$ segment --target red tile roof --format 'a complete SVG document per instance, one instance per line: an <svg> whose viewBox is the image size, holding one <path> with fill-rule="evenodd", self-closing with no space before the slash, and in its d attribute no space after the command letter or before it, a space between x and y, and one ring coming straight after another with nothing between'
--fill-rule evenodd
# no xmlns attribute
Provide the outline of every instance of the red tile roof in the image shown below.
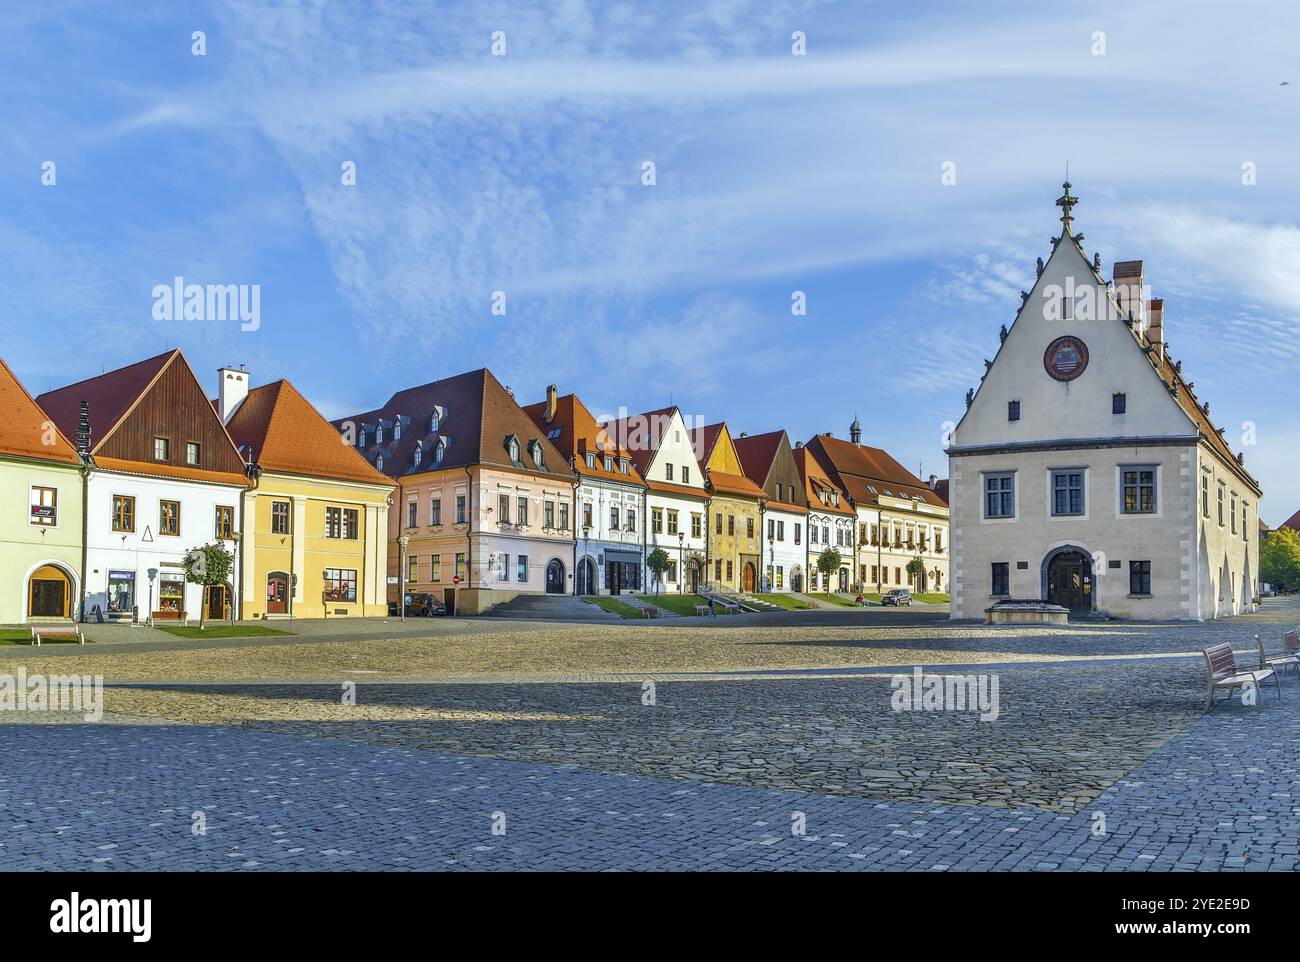
<svg viewBox="0 0 1300 962"><path fill-rule="evenodd" d="M603 426L609 436L626 447L640 475L644 477L661 439L659 430L678 409L673 405L620 419L612 420Z"/></svg>
<svg viewBox="0 0 1300 962"><path fill-rule="evenodd" d="M876 504L880 495L919 500L932 505L946 506L946 502L933 490L883 450L819 434L807 443L806 449L811 451L823 467L858 504Z"/></svg>
<svg viewBox="0 0 1300 962"><path fill-rule="evenodd" d="M75 447L47 414L30 396L4 361L0 359L0 454L36 459L67 464L81 464Z"/></svg>
<svg viewBox="0 0 1300 962"><path fill-rule="evenodd" d="M759 435L736 437L733 441L745 475L761 487L766 481L785 433L782 429Z"/></svg>
<svg viewBox="0 0 1300 962"><path fill-rule="evenodd" d="M36 400L68 437L76 436L82 401L88 402L91 420L92 450L108 437L121 420L172 361L181 354L177 348L151 358L43 394Z"/></svg>
<svg viewBox="0 0 1300 962"><path fill-rule="evenodd" d="M524 405L523 410L545 435L558 430L558 435L551 439L554 445L569 461L577 472L583 476L634 484L644 483L630 452L618 446L616 437L610 435L597 422L575 393L556 397L556 410L549 424L545 419L547 401ZM627 474L622 474L618 464L618 457L627 457L631 463ZM605 471L603 453L608 453L615 458L613 470ZM585 456L589 452L596 452L595 468L588 467Z"/></svg>
<svg viewBox="0 0 1300 962"><path fill-rule="evenodd" d="M808 499L810 511L836 513L855 516L855 511L844 492L830 479L806 447L798 447L793 450L794 457L805 485L805 494ZM829 495L832 492L839 492L839 506L832 505L829 500L822 502L822 493Z"/></svg>
<svg viewBox="0 0 1300 962"><path fill-rule="evenodd" d="M245 458L267 471L392 486L391 479L375 470L287 380L279 380L250 391L226 426Z"/></svg>
<svg viewBox="0 0 1300 962"><path fill-rule="evenodd" d="M1278 527L1285 527L1300 532L1300 511L1298 511ZM1261 519L1261 526L1263 523Z"/></svg>

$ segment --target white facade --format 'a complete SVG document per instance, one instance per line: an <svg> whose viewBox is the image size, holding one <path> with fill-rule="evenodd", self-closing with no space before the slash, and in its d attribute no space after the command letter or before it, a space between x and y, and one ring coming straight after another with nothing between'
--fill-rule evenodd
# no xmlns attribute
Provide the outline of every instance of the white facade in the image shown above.
<svg viewBox="0 0 1300 962"><path fill-rule="evenodd" d="M807 551L808 591L830 592L849 591L854 579L852 570L855 542L855 525L854 516L821 511L816 504L810 504L808 517ZM833 548L840 553L842 561L839 572L828 577L818 569L818 557L828 548ZM847 507L849 501L841 496L839 505Z"/></svg>
<svg viewBox="0 0 1300 962"><path fill-rule="evenodd" d="M708 581L705 561L707 548L706 533L707 494L704 484L704 474L697 460L690 433L679 411L674 407L660 424L647 426L652 438L656 439L654 452L641 474L650 486L646 496L645 552L647 556L661 546L670 558L670 567L657 589L670 593L687 592ZM656 591L653 573L645 570L643 582L646 592ZM629 432L629 436L618 440L624 447L634 448L638 441L634 433ZM663 486L670 486L699 494L676 493Z"/></svg>
<svg viewBox="0 0 1300 962"><path fill-rule="evenodd" d="M781 592L802 591L807 589L807 536L808 514L784 510L767 506L762 513L762 568L766 591Z"/></svg>
<svg viewBox="0 0 1300 962"><path fill-rule="evenodd" d="M154 611L171 610L178 604L193 619L198 619L204 591L203 586L184 582L184 557L189 550L217 541L217 507L228 508L233 512L233 531L240 531L244 487L92 469L87 480L86 556L84 617L93 618L97 606L106 619L129 619L135 607L142 622ZM176 536L159 531L163 501L179 504L179 530ZM133 498L130 525L115 524L114 507L118 498ZM233 539L219 541L229 551L234 551ZM232 573L238 570L242 559L237 558Z"/></svg>
<svg viewBox="0 0 1300 962"><path fill-rule="evenodd" d="M948 590L950 546L948 510L939 506L904 498L891 498L881 494L878 506L858 506L857 571L854 579L866 591L884 591L899 587L910 587L913 591L944 592ZM908 574L907 567L918 556L926 566L926 575L923 582Z"/></svg>
<svg viewBox="0 0 1300 962"><path fill-rule="evenodd" d="M645 490L642 486L583 476L576 492L577 511L576 546L577 593L606 594L631 590L640 590L642 586L644 532L647 520L645 513Z"/></svg>
<svg viewBox="0 0 1300 962"><path fill-rule="evenodd" d="M1251 610L1258 574L1258 485L1218 442L1176 366L1164 361L1163 316L1144 316L1139 261L1133 278L1115 284L1132 302L1123 308L1070 236L1058 241L954 434L950 454L950 508L953 530L952 617L983 618L986 607L1000 598L1068 598L1076 609L1135 619L1202 619Z"/></svg>

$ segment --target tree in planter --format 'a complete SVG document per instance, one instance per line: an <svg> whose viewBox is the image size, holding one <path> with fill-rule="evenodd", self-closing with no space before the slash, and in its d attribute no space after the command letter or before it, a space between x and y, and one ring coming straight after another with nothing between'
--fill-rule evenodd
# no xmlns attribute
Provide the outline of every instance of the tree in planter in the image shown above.
<svg viewBox="0 0 1300 962"><path fill-rule="evenodd" d="M654 576L657 594L661 585L664 572L669 568L670 559L666 551L661 547L657 547L646 557L646 565L648 569Z"/></svg>
<svg viewBox="0 0 1300 962"><path fill-rule="evenodd" d="M188 550L184 560L185 572L187 582L204 586L203 595L200 607L200 631L204 628L209 591L211 587L225 584L229 579L234 557L219 542Z"/></svg>
<svg viewBox="0 0 1300 962"><path fill-rule="evenodd" d="M914 584L920 589L922 577L925 575L925 564L921 556L916 556L906 565L906 571L913 579Z"/></svg>
<svg viewBox="0 0 1300 962"><path fill-rule="evenodd" d="M1259 554L1260 581L1273 585L1275 589L1295 590L1300 587L1300 534L1288 528L1280 528L1268 534L1267 538L1261 540Z"/></svg>
<svg viewBox="0 0 1300 962"><path fill-rule="evenodd" d="M825 580L829 582L833 574L837 572L842 565L842 557L836 548L827 548L822 551L817 559L817 569L825 576Z"/></svg>

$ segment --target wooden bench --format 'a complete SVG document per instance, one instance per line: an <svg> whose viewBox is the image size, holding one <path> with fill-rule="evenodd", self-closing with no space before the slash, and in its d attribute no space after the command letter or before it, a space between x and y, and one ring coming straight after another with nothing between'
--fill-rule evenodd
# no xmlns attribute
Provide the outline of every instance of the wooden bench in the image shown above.
<svg viewBox="0 0 1300 962"><path fill-rule="evenodd" d="M648 604L643 610L646 618L655 618L661 616L658 608Z"/></svg>
<svg viewBox="0 0 1300 962"><path fill-rule="evenodd" d="M737 603L722 601L717 602L724 610L728 614L738 614L741 610L741 606Z"/></svg>
<svg viewBox="0 0 1300 962"><path fill-rule="evenodd" d="M84 645L84 637L79 626L75 625L65 626L52 625L48 626L31 626L32 643L36 646L41 646L43 639L51 640L60 639L75 639L78 644Z"/></svg>
<svg viewBox="0 0 1300 962"><path fill-rule="evenodd" d="M159 621L173 621L182 626L188 626L188 613L185 611L165 610L167 611L154 611L151 617L151 623L156 623Z"/></svg>
<svg viewBox="0 0 1300 962"><path fill-rule="evenodd" d="M713 611L707 603L702 604L696 604L693 606L695 615L700 616L709 616Z"/></svg>
<svg viewBox="0 0 1300 962"><path fill-rule="evenodd" d="M1272 667L1243 668L1238 666L1231 645L1226 642L1203 649L1207 670L1207 698L1205 711L1212 709L1214 692L1218 688L1229 688L1229 697L1233 688L1250 686L1258 688L1259 684L1270 676L1274 678L1277 685L1279 700L1281 696L1280 680Z"/></svg>
<svg viewBox="0 0 1300 962"><path fill-rule="evenodd" d="M1283 633L1283 652L1270 654L1266 652L1263 641L1257 633L1254 637L1258 648L1261 668L1271 668L1279 671L1286 668L1300 666L1300 632L1293 630Z"/></svg>

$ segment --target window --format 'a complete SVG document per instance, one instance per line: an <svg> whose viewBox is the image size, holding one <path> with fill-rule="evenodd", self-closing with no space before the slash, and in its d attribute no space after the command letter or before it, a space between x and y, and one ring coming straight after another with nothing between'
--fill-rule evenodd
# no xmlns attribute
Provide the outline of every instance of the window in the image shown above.
<svg viewBox="0 0 1300 962"><path fill-rule="evenodd" d="M215 506L215 535L218 540L232 540L234 529L234 508L229 506Z"/></svg>
<svg viewBox="0 0 1300 962"><path fill-rule="evenodd" d="M435 434L439 431L440 425L440 417L437 411L436 411L430 415L429 430L430 434Z"/></svg>
<svg viewBox="0 0 1300 962"><path fill-rule="evenodd" d="M114 495L112 499L112 530L118 532L135 532L135 498L131 496L122 496Z"/></svg>
<svg viewBox="0 0 1300 962"><path fill-rule="evenodd" d="M1052 514L1057 516L1080 515L1084 513L1084 504L1083 471L1058 471L1052 473Z"/></svg>
<svg viewBox="0 0 1300 962"><path fill-rule="evenodd" d="M1249 541L1247 522L1248 513L1247 510L1247 505L1243 500L1241 514L1242 535L1244 541Z"/></svg>
<svg viewBox="0 0 1300 962"><path fill-rule="evenodd" d="M588 452L585 456L586 465L589 469L594 470L596 465L595 453Z"/></svg>
<svg viewBox="0 0 1300 962"><path fill-rule="evenodd" d="M735 516L729 514L727 517L727 534L730 536L734 536L735 532Z"/></svg>
<svg viewBox="0 0 1300 962"><path fill-rule="evenodd" d="M636 513L635 509L630 508L626 510L626 521L625 530L629 532L634 532L637 530L636 523Z"/></svg>
<svg viewBox="0 0 1300 962"><path fill-rule="evenodd" d="M1126 394L1118 392L1112 395L1112 414L1126 414Z"/></svg>
<svg viewBox="0 0 1300 962"><path fill-rule="evenodd" d="M51 487L37 486L31 486L29 524L39 526L55 526L57 522L57 489Z"/></svg>
<svg viewBox="0 0 1300 962"><path fill-rule="evenodd" d="M500 582L510 582L509 572L510 558L509 553L494 553L491 555L489 568L496 571L496 580Z"/></svg>
<svg viewBox="0 0 1300 962"><path fill-rule="evenodd" d="M286 535L290 533L290 503L282 501L273 501L271 505L271 530L273 534Z"/></svg>
<svg viewBox="0 0 1300 962"><path fill-rule="evenodd" d="M693 538L700 538L704 535L702 529L703 523L703 515L700 513L692 513L691 518L691 534Z"/></svg>
<svg viewBox="0 0 1300 962"><path fill-rule="evenodd" d="M520 450L517 438L512 436L508 441L508 452L511 462L519 462L520 458Z"/></svg>
<svg viewBox="0 0 1300 962"><path fill-rule="evenodd" d="M1231 524L1231 533L1235 535L1237 532L1237 496L1235 492L1231 492L1230 514Z"/></svg>
<svg viewBox="0 0 1300 962"><path fill-rule="evenodd" d="M721 535L723 531L723 516L721 512L717 512L715 516L715 534Z"/></svg>
<svg viewBox="0 0 1300 962"><path fill-rule="evenodd" d="M794 543L797 545L801 543L802 524L797 522L796 521L794 528Z"/></svg>
<svg viewBox="0 0 1300 962"><path fill-rule="evenodd" d="M416 501L412 500L408 504L407 528L413 528L417 527L418 515L418 505Z"/></svg>
<svg viewBox="0 0 1300 962"><path fill-rule="evenodd" d="M809 544L818 544L818 525L809 525Z"/></svg>
<svg viewBox="0 0 1300 962"><path fill-rule="evenodd" d="M674 535L678 534L678 511L673 509L668 509L667 516L667 534Z"/></svg>
<svg viewBox="0 0 1300 962"><path fill-rule="evenodd" d="M186 463L191 466L198 466L201 462L200 453L201 455L201 447L199 443L195 442L187 442L186 447Z"/></svg>
<svg viewBox="0 0 1300 962"><path fill-rule="evenodd" d="M160 507L159 534L179 537L180 531L180 501L161 500Z"/></svg>
<svg viewBox="0 0 1300 962"><path fill-rule="evenodd" d="M726 579L731 582L734 578L734 563L731 559L726 562Z"/></svg>
<svg viewBox="0 0 1300 962"><path fill-rule="evenodd" d="M715 559L715 580L719 581L722 579L723 565L723 561L720 559Z"/></svg>
<svg viewBox="0 0 1300 962"><path fill-rule="evenodd" d="M674 479L673 463L666 463L665 468L665 472L666 480L671 481Z"/></svg>
<svg viewBox="0 0 1300 962"><path fill-rule="evenodd" d="M340 508L334 507L327 507L325 510L325 537L331 539L337 539L341 538L342 519L342 512Z"/></svg>
<svg viewBox="0 0 1300 962"><path fill-rule="evenodd" d="M378 446L383 444L384 432L382 422L376 426L375 435L375 442Z"/></svg>
<svg viewBox="0 0 1300 962"><path fill-rule="evenodd" d="M566 531L569 527L569 504L566 502L561 502L558 504L559 512L559 528Z"/></svg>
<svg viewBox="0 0 1300 962"><path fill-rule="evenodd" d="M752 539L754 538L755 530L755 520L751 517L746 519L747 538Z"/></svg>
<svg viewBox="0 0 1300 962"><path fill-rule="evenodd" d="M421 443L418 441L413 450L413 464L416 468L420 466L422 459L422 450Z"/></svg>
<svg viewBox="0 0 1300 962"><path fill-rule="evenodd" d="M689 466L682 466L682 483L690 483L690 471Z"/></svg>
<svg viewBox="0 0 1300 962"><path fill-rule="evenodd" d="M582 508L582 522L584 530L593 527L593 505L589 502L584 502Z"/></svg>
<svg viewBox="0 0 1300 962"><path fill-rule="evenodd" d="M529 502L527 496L518 496L517 500L516 523L520 526L527 526L528 522L528 508Z"/></svg>
<svg viewBox="0 0 1300 962"><path fill-rule="evenodd" d="M620 511L619 506L615 505L610 507L610 528L615 531L619 529L620 515Z"/></svg>
<svg viewBox="0 0 1300 962"><path fill-rule="evenodd" d="M498 499L498 522L502 524L506 524L510 523L510 499L508 494L499 494Z"/></svg>
<svg viewBox="0 0 1300 962"><path fill-rule="evenodd" d="M544 504L544 528L554 528L555 524L555 501L547 500Z"/></svg>
<svg viewBox="0 0 1300 962"><path fill-rule="evenodd" d="M455 524L466 524L466 495L457 495L455 501Z"/></svg>
<svg viewBox="0 0 1300 962"><path fill-rule="evenodd" d="M407 559L407 573L406 582L413 583L418 581L419 569L418 556L414 555L410 555Z"/></svg>
<svg viewBox="0 0 1300 962"><path fill-rule="evenodd" d="M1219 482L1217 489L1217 520L1220 527L1225 526L1225 493L1226 487L1223 482Z"/></svg>
<svg viewBox="0 0 1300 962"><path fill-rule="evenodd" d="M1009 563L1005 562L996 562L991 565L992 571L992 581L991 594L996 595L1009 595Z"/></svg>
<svg viewBox="0 0 1300 962"><path fill-rule="evenodd" d="M603 459L603 469L607 472L613 473L613 458L609 455L605 455Z"/></svg>
<svg viewBox="0 0 1300 962"><path fill-rule="evenodd" d="M1129 593L1133 595L1151 595L1151 561L1130 561L1129 565L1130 581Z"/></svg>
<svg viewBox="0 0 1300 962"><path fill-rule="evenodd" d="M454 577L459 578L463 580L464 576L466 555L462 552L455 553L454 568Z"/></svg>
<svg viewBox="0 0 1300 962"><path fill-rule="evenodd" d="M443 460L445 455L446 443L445 439L440 438L437 442L434 449L435 463L441 463Z"/></svg>
<svg viewBox="0 0 1300 962"><path fill-rule="evenodd" d="M441 559L439 554L435 554L431 556L431 581L435 583L441 582L441 578L440 563Z"/></svg>
<svg viewBox="0 0 1300 962"><path fill-rule="evenodd" d="M673 582L677 581L677 562L671 559L665 573L666 582Z"/></svg>
<svg viewBox="0 0 1300 962"><path fill-rule="evenodd" d="M619 458L619 469L621 474L626 475L629 473L629 460L625 458Z"/></svg>
<svg viewBox="0 0 1300 962"><path fill-rule="evenodd" d="M1204 518L1209 518L1210 514L1209 501L1209 474L1202 472L1202 510Z"/></svg>
<svg viewBox="0 0 1300 962"><path fill-rule="evenodd" d="M985 518L1011 518L1015 516L1014 494L1014 474L1007 474L985 475Z"/></svg>
<svg viewBox="0 0 1300 962"><path fill-rule="evenodd" d="M324 570L325 579L324 600L328 602L356 602L357 574L355 569L328 568Z"/></svg>
<svg viewBox="0 0 1300 962"><path fill-rule="evenodd" d="M357 540L359 535L359 511L356 509L345 509L343 513L343 521L344 527L343 534L343 538L349 540Z"/></svg>
<svg viewBox="0 0 1300 962"><path fill-rule="evenodd" d="M1008 401L1008 421L1016 421L1020 420L1021 410L1021 402L1017 400Z"/></svg>
<svg viewBox="0 0 1300 962"><path fill-rule="evenodd" d="M442 524L441 517L441 501L440 497L430 499L430 513L429 524L432 526L437 526Z"/></svg>
<svg viewBox="0 0 1300 962"><path fill-rule="evenodd" d="M400 440L402 431L402 417L399 416L394 419L394 441Z"/></svg>
<svg viewBox="0 0 1300 962"><path fill-rule="evenodd" d="M162 438L154 438L154 459L160 461L165 461L169 460L169 443L168 439Z"/></svg>
<svg viewBox="0 0 1300 962"><path fill-rule="evenodd" d="M183 575L159 574L159 605L158 610L162 612L180 612L185 610L185 583Z"/></svg>
<svg viewBox="0 0 1300 962"><path fill-rule="evenodd" d="M522 583L528 581L528 555L519 555L517 558L517 580Z"/></svg>
<svg viewBox="0 0 1300 962"><path fill-rule="evenodd" d="M663 532L663 509L658 507L654 507L651 512L652 520L652 533L659 534Z"/></svg>
<svg viewBox="0 0 1300 962"><path fill-rule="evenodd" d="M1122 468L1121 478L1122 486L1122 513L1128 514L1141 513L1154 513L1156 509L1155 467Z"/></svg>

